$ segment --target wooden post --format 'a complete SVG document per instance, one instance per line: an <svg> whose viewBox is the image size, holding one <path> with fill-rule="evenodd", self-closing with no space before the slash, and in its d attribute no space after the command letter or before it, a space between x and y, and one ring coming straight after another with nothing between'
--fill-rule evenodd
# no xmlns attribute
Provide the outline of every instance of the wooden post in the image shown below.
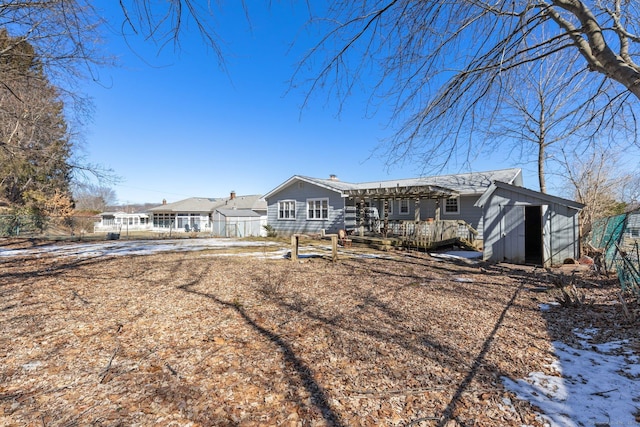
<svg viewBox="0 0 640 427"><path fill-rule="evenodd" d="M338 239L338 235L334 234L331 235L332 247L332 261L335 262L337 261L337 253Z"/></svg>
<svg viewBox="0 0 640 427"><path fill-rule="evenodd" d="M383 237L386 238L388 234L389 224L389 202L387 198L385 198L383 202L384 210L384 214L383 229L384 229L383 233Z"/></svg>
<svg viewBox="0 0 640 427"><path fill-rule="evenodd" d="M365 210L364 203L362 199L358 199L357 203L359 216L358 214L358 221L357 226L362 229L365 219Z"/></svg>
<svg viewBox="0 0 640 427"><path fill-rule="evenodd" d="M291 247L292 245L291 252L291 260L296 261L298 260L299 240L299 236L298 234L294 234L291 238Z"/></svg>

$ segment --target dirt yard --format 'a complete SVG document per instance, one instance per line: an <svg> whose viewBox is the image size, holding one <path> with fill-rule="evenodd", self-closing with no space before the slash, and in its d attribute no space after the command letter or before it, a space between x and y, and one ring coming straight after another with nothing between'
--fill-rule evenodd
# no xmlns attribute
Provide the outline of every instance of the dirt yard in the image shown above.
<svg viewBox="0 0 640 427"><path fill-rule="evenodd" d="M586 297L585 306L539 311L539 303L554 300L550 292L543 292L544 273L507 266L492 266L436 259L426 254L393 252L388 259L341 256L336 264L323 257L297 261L217 255L207 250L141 256L59 257L0 258L0 424L10 426L131 426L135 425L216 426L502 426L541 425L534 408L505 391L500 378L524 378L532 371L544 371L552 360L551 341L570 337L571 327L594 324L608 326L606 340L614 334L637 340L638 324L626 321L614 286L603 286L592 278L580 290Z"/></svg>

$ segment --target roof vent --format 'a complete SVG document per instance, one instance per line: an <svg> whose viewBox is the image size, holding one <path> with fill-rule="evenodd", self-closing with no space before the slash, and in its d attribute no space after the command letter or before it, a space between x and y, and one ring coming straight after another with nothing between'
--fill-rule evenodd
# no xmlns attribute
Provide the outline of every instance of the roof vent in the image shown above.
<svg viewBox="0 0 640 427"><path fill-rule="evenodd" d="M330 180L333 181L338 181L338 179L337 175L333 174L332 173L329 177Z"/></svg>

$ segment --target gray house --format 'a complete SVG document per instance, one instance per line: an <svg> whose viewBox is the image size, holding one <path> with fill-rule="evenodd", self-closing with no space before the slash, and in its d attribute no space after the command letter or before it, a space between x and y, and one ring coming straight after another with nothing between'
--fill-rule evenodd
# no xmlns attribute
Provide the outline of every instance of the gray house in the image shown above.
<svg viewBox="0 0 640 427"><path fill-rule="evenodd" d="M483 213L483 231L484 247L483 256L484 260L497 262L504 261L548 266L561 264L568 258L578 259L580 255L579 212L585 206L580 203L553 196L503 182L495 181L475 204Z"/></svg>
<svg viewBox="0 0 640 427"><path fill-rule="evenodd" d="M340 229L351 230L364 221L373 229L375 220L386 227L392 227L404 221L425 221L431 218L443 220L463 220L481 233L478 237L482 240L482 209L475 204L494 181L506 182L514 186L523 186L521 169L513 168L504 170L360 183L349 183L340 181L334 176L324 179L296 175L290 178L264 196L267 203L267 223L281 235L300 233L310 234L335 233Z"/></svg>

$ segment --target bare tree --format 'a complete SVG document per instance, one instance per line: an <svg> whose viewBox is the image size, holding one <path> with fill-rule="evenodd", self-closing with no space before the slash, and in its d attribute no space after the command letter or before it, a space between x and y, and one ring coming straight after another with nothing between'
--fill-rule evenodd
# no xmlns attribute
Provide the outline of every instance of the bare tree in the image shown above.
<svg viewBox="0 0 640 427"><path fill-rule="evenodd" d="M79 185L76 185L73 190L73 197L75 201L75 209L83 211L92 211L96 213L104 211L108 206L112 206L116 204L117 200L116 192L112 188L105 186L93 184L83 184Z"/></svg>
<svg viewBox="0 0 640 427"><path fill-rule="evenodd" d="M565 173L565 180L567 187L573 190L573 199L585 205L580 214L581 235L585 235L589 231L594 220L619 213L623 210L625 204L621 198L625 187L634 177L630 174L624 173L617 167L618 161L616 154L608 150L602 148L585 156L564 153Z"/></svg>
<svg viewBox="0 0 640 427"><path fill-rule="evenodd" d="M599 96L584 96L591 103L584 108L599 116L599 123L608 124L623 116L630 117L635 130L635 116L640 95L640 68L635 61L640 48L638 5L637 1L537 0L508 1L462 0L442 1L380 0L359 2L333 1L327 19L316 20L327 29L326 37L303 59L297 77L305 77L308 68L317 76L311 83L311 93L327 87L331 89L330 95L344 100L353 91L361 78L377 77L371 96L372 103L382 99L393 106L396 131L385 153L393 161L401 161L410 156L418 156L426 167L445 164L459 155L465 158L477 154L473 132L483 122L490 119L509 94L505 79L531 64L561 52L568 58L566 76L571 76L575 88L579 79L585 79L582 88Z"/></svg>
<svg viewBox="0 0 640 427"><path fill-rule="evenodd" d="M111 62L100 50L101 41L100 32L103 20L89 1L75 0L43 0L39 1L21 0L7 0L0 3L0 25L12 38L13 44L4 45L0 52L0 63L4 68L15 61L15 45L25 42L32 46L39 59L39 65L48 79L67 95L74 96L78 94L76 90L79 79L95 74L96 67ZM13 83L4 77L0 82L6 89L11 90ZM12 56L11 61L7 61L8 56Z"/></svg>
<svg viewBox="0 0 640 427"><path fill-rule="evenodd" d="M599 94L598 89L592 92L584 88L587 75L583 74L577 77L572 74L572 67L567 67L568 59L563 53L548 56L537 61L524 64L504 79L504 96L491 116L477 126L485 135L485 140L493 142L487 147L489 151L501 150L503 146L509 147L510 153L517 161L526 162L531 158L536 163L540 192L547 193L546 174L548 161L554 158L564 146L571 145L572 138L580 138L582 152L588 149L590 137L601 124L594 121L593 101Z"/></svg>
<svg viewBox="0 0 640 427"><path fill-rule="evenodd" d="M328 87L327 96L344 100L353 92L361 79L367 84L374 77L375 82L369 93L372 105L383 102L393 107L394 136L385 147L389 162L418 157L426 167L445 164L460 155L467 162L485 147L477 146L474 132L480 124L489 121L513 89L507 82L519 70L562 52L568 58L566 76L571 76L570 87L585 89L582 113L590 114L596 124L595 132L617 127L621 117L626 117L636 142L636 106L640 96L640 68L636 62L640 49L640 25L637 0L519 0L449 0L445 1L377 0L362 2L334 0L310 22L319 24L325 35L302 62L296 76L304 79L309 66L312 77L309 94ZM9 0L0 4L0 26L22 37L34 46L49 76L75 75L105 59L94 50L103 19L89 0ZM224 63L215 21L222 2L207 2L205 6L194 0L155 2L148 0L119 0L123 15L121 26L123 34L133 33L152 39L162 46L172 42L179 46L182 30L195 27ZM306 1L310 14L314 16L313 5Z"/></svg>
<svg viewBox="0 0 640 427"><path fill-rule="evenodd" d="M622 195L621 200L627 204L628 209L632 209L631 210L640 208L640 169L636 167L636 170L630 175L630 179L625 184L622 189Z"/></svg>

